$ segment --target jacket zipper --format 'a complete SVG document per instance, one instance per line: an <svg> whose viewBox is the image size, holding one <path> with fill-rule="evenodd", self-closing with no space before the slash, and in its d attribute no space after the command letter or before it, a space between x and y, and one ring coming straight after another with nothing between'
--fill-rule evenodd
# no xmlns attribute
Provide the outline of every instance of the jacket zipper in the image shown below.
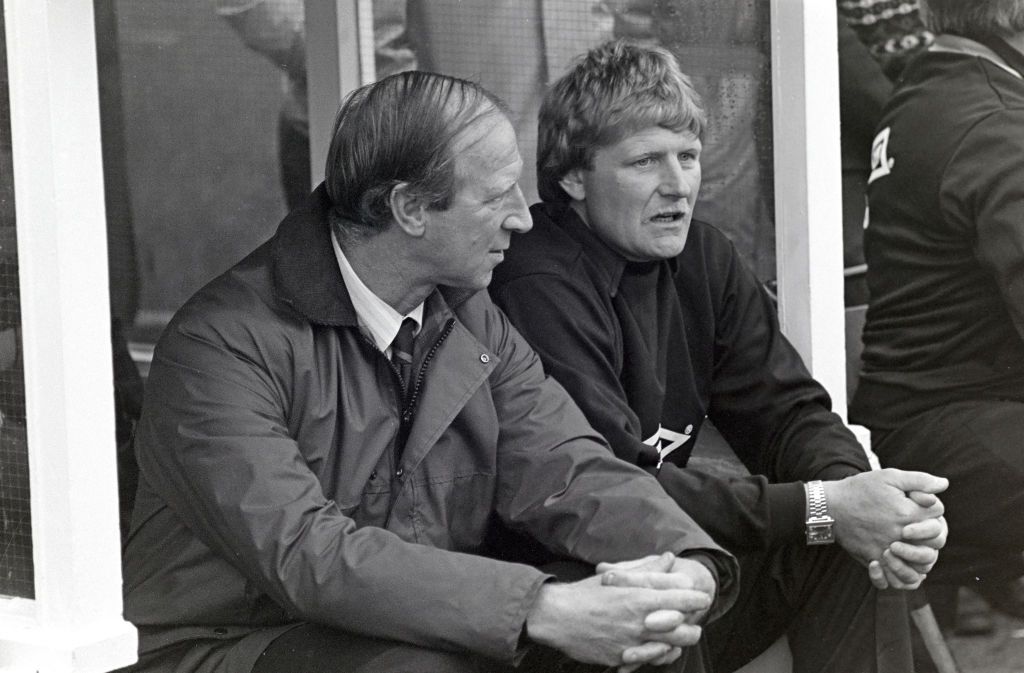
<svg viewBox="0 0 1024 673"><path fill-rule="evenodd" d="M385 519L385 530L390 522L392 511L404 481L404 470L401 465L401 459L418 402L421 388L424 382L427 370L437 351L453 330L455 323L454 318L448 318L441 334L427 353L419 369L416 373L410 390L403 398L400 392L400 424L394 447L394 464L396 472L393 476L399 481L398 488L391 488L388 506ZM390 359L386 358L398 381L402 382L398 369L392 364Z"/></svg>

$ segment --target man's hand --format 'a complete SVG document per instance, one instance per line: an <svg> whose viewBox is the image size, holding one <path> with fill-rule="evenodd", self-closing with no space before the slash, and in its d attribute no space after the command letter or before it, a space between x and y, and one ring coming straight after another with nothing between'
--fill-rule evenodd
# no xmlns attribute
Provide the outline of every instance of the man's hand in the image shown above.
<svg viewBox="0 0 1024 673"><path fill-rule="evenodd" d="M670 553L627 562L598 564L597 569L604 586L624 586L658 588L690 588L707 594L713 603L717 590L714 577L708 568L696 560L677 557ZM683 653L680 647L674 647L660 657L650 658L658 652L659 641L653 641L635 648L628 649L623 654L623 661L628 663L618 668L618 673L630 673L646 663L661 666L675 661ZM654 631L668 631L678 625L677 616L653 612L645 621L645 626ZM680 615L685 623L696 626L703 620L708 610L704 609L687 614Z"/></svg>
<svg viewBox="0 0 1024 673"><path fill-rule="evenodd" d="M691 589L705 593L713 603L717 590L714 577L704 564L689 558L680 558L668 552L659 556L653 556L637 560L618 563L600 563L596 569L603 585L610 586L661 589ZM706 614L706 609L687 615L688 623L698 624Z"/></svg>
<svg viewBox="0 0 1024 673"><path fill-rule="evenodd" d="M834 515L837 541L855 558L868 566L869 576L876 587L917 588L937 558L937 549L945 544L946 529L942 503L935 495L948 488L948 480L920 472L910 472L889 468L850 477L840 481L824 482L827 498Z"/></svg>
<svg viewBox="0 0 1024 673"><path fill-rule="evenodd" d="M877 588L882 589L889 587L900 589L917 589L938 559L938 552L945 544L948 533L948 525L943 516L911 524L904 527L902 541L893 542L884 553L880 561L872 561L869 565L869 575ZM936 499L934 495L912 492L907 495L921 506L929 507Z"/></svg>
<svg viewBox="0 0 1024 673"><path fill-rule="evenodd" d="M610 581L599 575L572 584L548 584L543 586L527 618L527 633L533 641L555 648L581 662L623 667L625 671L646 663L663 664L679 658L683 647L696 644L702 631L695 623L711 606L712 599L707 591L691 588L699 584L705 587L708 579L694 576L687 563L676 573L670 573L678 559L668 554L618 566L599 566L613 569ZM655 574L678 576L674 582L649 580ZM641 586L628 586L629 581L636 581Z"/></svg>

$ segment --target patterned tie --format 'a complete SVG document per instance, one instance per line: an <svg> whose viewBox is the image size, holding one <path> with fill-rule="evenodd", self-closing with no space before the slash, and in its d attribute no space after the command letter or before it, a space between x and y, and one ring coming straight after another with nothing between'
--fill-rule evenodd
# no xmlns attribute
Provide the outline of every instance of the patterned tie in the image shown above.
<svg viewBox="0 0 1024 673"><path fill-rule="evenodd" d="M413 319L407 317L403 321L399 330L391 345L391 360L401 376L404 392L408 393L411 377L415 337L414 332L416 324Z"/></svg>

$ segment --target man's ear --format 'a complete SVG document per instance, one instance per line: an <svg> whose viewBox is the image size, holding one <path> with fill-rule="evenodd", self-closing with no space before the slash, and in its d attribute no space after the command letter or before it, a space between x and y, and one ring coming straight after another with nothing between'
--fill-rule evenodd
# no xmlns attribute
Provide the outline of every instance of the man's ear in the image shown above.
<svg viewBox="0 0 1024 673"><path fill-rule="evenodd" d="M422 236L425 230L427 206L420 197L412 192L408 183L402 182L393 187L389 195L389 203L395 223L410 235L418 237Z"/></svg>
<svg viewBox="0 0 1024 673"><path fill-rule="evenodd" d="M582 169L577 168L568 172L559 180L559 184L572 200L577 201L584 201L586 197L586 191L582 177Z"/></svg>

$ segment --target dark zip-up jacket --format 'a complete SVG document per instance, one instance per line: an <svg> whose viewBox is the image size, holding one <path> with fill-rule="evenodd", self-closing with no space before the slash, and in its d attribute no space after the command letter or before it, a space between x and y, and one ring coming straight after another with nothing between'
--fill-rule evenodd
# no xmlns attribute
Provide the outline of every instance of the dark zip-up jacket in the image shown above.
<svg viewBox="0 0 1024 673"><path fill-rule="evenodd" d="M272 638L300 620L438 649L466 650L509 662L516 657L527 614L546 575L530 567L477 556L493 518L544 542L556 554L589 562L634 558L663 551L707 553L720 571L721 591L712 618L734 601L737 566L643 471L615 460L562 388L544 373L537 357L484 292L438 291L428 298L416 356L416 402L403 451L395 451L400 425L399 380L388 359L361 333L330 244L325 190L319 188L306 208L292 212L269 242L196 294L173 318L156 348L135 444L142 476L125 562L126 616L141 629L141 652L190 640L192 658L226 639L244 639L230 654L233 664L216 670L246 670ZM216 657L198 657L200 672L214 669Z"/></svg>
<svg viewBox="0 0 1024 673"><path fill-rule="evenodd" d="M871 299L864 330L863 372L851 406L851 418L875 431L891 431L915 415L943 405L966 400L1024 400L1024 77L1024 55L1017 55L1018 75L981 56L938 51L925 53L910 64L879 125L868 192L870 219L864 236Z"/></svg>
<svg viewBox="0 0 1024 673"><path fill-rule="evenodd" d="M516 239L491 283L491 295L540 355L546 370L563 385L620 458L653 471L667 492L729 551L739 552L802 539L804 524L803 480L841 478L870 469L863 448L830 408L829 395L808 373L796 351L781 334L772 301L725 236L709 225L694 220L683 252L673 260L631 264L605 244L567 205L539 204L533 207L534 230ZM686 466L687 458L707 415L755 476L724 479Z"/></svg>

